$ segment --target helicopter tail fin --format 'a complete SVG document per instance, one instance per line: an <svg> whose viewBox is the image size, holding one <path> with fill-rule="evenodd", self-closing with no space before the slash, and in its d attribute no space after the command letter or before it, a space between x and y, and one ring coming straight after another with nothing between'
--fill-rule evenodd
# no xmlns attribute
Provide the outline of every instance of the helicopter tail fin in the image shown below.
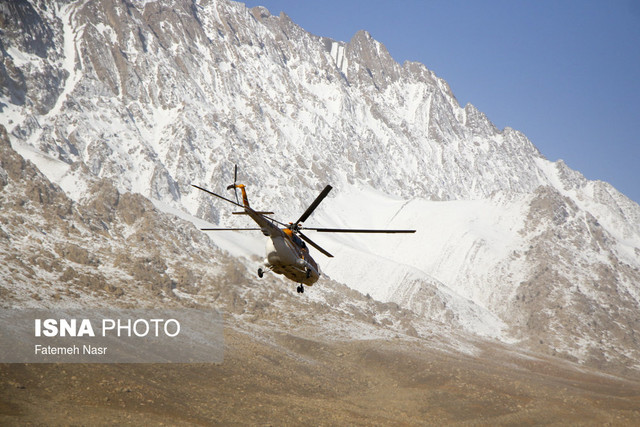
<svg viewBox="0 0 640 427"><path fill-rule="evenodd" d="M234 190L239 188L241 190L242 196L242 201L245 208L250 208L250 207L247 194L245 189L245 185L243 184L235 184L228 187L228 189L229 189L233 188Z"/></svg>

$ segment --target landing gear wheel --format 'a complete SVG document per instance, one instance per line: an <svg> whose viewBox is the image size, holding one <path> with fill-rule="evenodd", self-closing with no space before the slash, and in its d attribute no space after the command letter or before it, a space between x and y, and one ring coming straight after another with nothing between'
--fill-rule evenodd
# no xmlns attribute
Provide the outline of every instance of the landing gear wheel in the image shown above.
<svg viewBox="0 0 640 427"><path fill-rule="evenodd" d="M258 276L259 278L263 278L264 272L261 267L260 269L259 267L258 272Z"/></svg>
<svg viewBox="0 0 640 427"><path fill-rule="evenodd" d="M297 288L297 292L300 293L304 293L304 289L303 285L299 285Z"/></svg>

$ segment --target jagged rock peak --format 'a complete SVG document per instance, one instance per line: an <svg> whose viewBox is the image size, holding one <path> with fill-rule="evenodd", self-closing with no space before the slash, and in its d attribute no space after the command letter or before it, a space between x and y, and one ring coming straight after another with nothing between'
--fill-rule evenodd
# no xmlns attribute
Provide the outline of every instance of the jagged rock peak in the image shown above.
<svg viewBox="0 0 640 427"><path fill-rule="evenodd" d="M350 78L351 81L356 81L361 83L372 82L377 89L383 90L390 84L397 81L401 75L399 64L393 59L384 45L376 40L366 31L360 29L353 37L346 46L346 52L352 69L355 76Z"/></svg>

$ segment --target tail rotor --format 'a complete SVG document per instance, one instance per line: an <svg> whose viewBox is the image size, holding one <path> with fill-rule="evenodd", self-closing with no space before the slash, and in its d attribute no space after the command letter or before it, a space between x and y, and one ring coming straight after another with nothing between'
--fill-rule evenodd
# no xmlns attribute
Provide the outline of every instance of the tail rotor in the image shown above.
<svg viewBox="0 0 640 427"><path fill-rule="evenodd" d="M234 170L234 180L233 184L228 186L227 189L227 190L232 189L234 190L235 197L236 199L236 203L240 204L237 192L237 179L238 167L236 163Z"/></svg>

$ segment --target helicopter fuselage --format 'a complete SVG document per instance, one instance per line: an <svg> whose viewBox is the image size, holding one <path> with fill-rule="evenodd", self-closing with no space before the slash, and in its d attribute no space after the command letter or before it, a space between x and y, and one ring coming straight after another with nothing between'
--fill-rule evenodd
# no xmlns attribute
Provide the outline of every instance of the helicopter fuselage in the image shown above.
<svg viewBox="0 0 640 427"><path fill-rule="evenodd" d="M314 284L320 277L320 273L318 265L310 255L305 243L294 235L287 229L280 229L278 235L271 235L266 244L266 256L264 263L267 268L278 274L284 275L291 280L303 284L310 286Z"/></svg>
<svg viewBox="0 0 640 427"><path fill-rule="evenodd" d="M309 286L313 285L320 278L320 270L316 262L311 256L305 243L288 228L282 229L261 213L253 210L249 205L244 185L236 186L241 189L244 207L244 214L249 216L260 228L263 234L269 238L266 243L266 256L264 262L265 267L275 273L283 275L295 282Z"/></svg>

